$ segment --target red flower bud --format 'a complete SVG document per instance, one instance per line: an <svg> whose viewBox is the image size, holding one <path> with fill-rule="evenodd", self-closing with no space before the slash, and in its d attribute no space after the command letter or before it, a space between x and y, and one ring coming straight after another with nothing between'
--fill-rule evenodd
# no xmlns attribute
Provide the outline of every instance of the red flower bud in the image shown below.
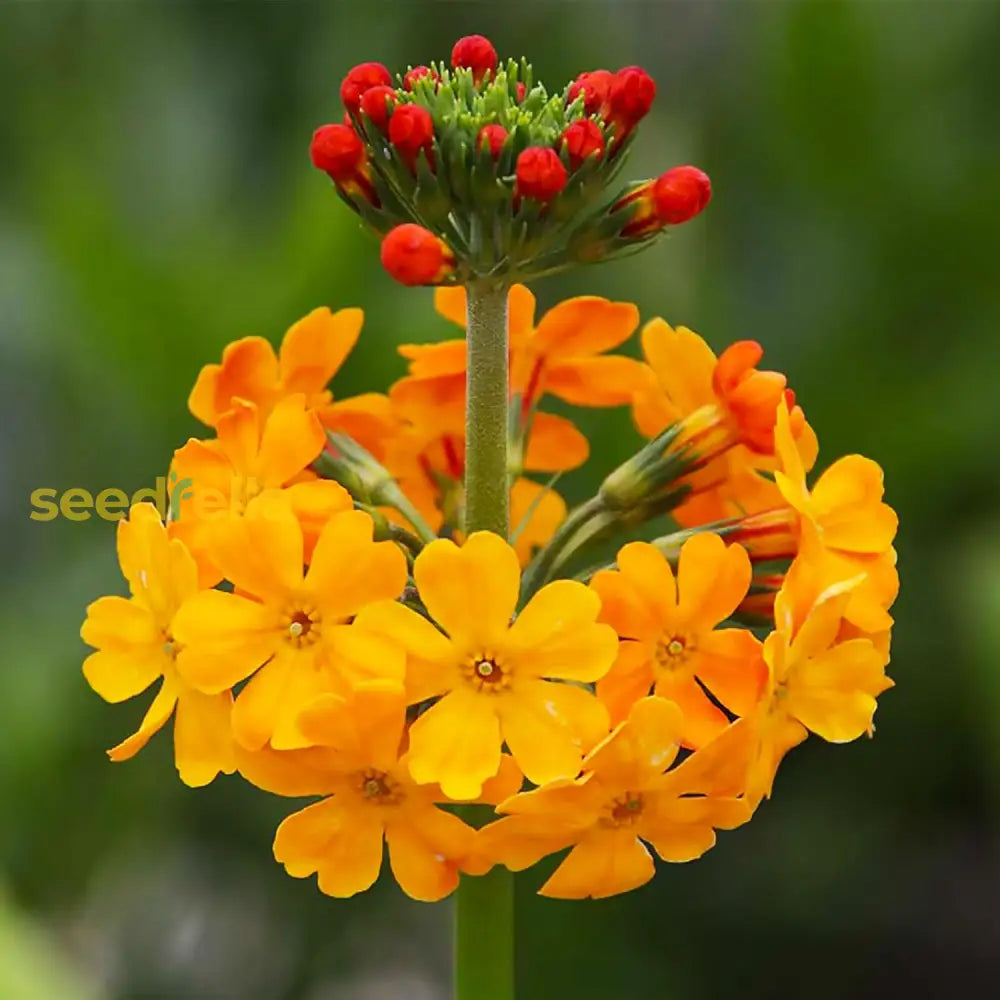
<svg viewBox="0 0 1000 1000"><path fill-rule="evenodd" d="M524 101L527 91L525 83L521 81L518 81L515 88L515 93L517 102L520 103Z"/></svg>
<svg viewBox="0 0 1000 1000"><path fill-rule="evenodd" d="M377 62L369 62L357 65L348 72L341 85L340 96L347 110L355 114L359 112L361 96L364 92L373 87L391 85L392 81L389 71L385 66Z"/></svg>
<svg viewBox="0 0 1000 1000"><path fill-rule="evenodd" d="M396 108L389 120L388 136L390 141L411 168L415 167L417 157L421 149L425 150L429 162L433 168L432 147L434 136L433 120L429 111L420 105L405 104Z"/></svg>
<svg viewBox="0 0 1000 1000"><path fill-rule="evenodd" d="M592 71L581 73L569 87L568 96L568 103L572 103L580 94L584 93L584 109L587 116L605 112L614 76L609 70L601 69Z"/></svg>
<svg viewBox="0 0 1000 1000"><path fill-rule="evenodd" d="M565 187L568 175L565 167L555 151L547 147L528 147L517 158L516 169L515 197L527 197L543 202L549 202Z"/></svg>
<svg viewBox="0 0 1000 1000"><path fill-rule="evenodd" d="M487 73L493 73L497 68L499 59L496 50L490 41L482 35L471 35L459 39L455 44L452 51L451 62L453 68L467 68L472 70L475 83L479 84Z"/></svg>
<svg viewBox="0 0 1000 1000"><path fill-rule="evenodd" d="M675 225L688 221L704 210L710 200L712 191L710 178L701 170L692 166L678 166L667 171L656 180L653 186L652 196L656 214L662 225Z"/></svg>
<svg viewBox="0 0 1000 1000"><path fill-rule="evenodd" d="M498 124L491 124L482 127L479 132L477 138L477 148L482 148L484 144L488 144L492 158L497 159L508 136L507 130L502 126Z"/></svg>
<svg viewBox="0 0 1000 1000"><path fill-rule="evenodd" d="M396 280L405 285L412 286L438 284L454 271L455 256L445 242L428 230L416 224L409 223L396 226L384 238L381 245L381 261L386 271Z"/></svg>
<svg viewBox="0 0 1000 1000"><path fill-rule="evenodd" d="M632 204L637 205L636 210L628 224L622 230L621 236L637 238L651 234L668 225L676 225L687 221L700 213L707 205L711 196L711 182L707 175L697 168L690 166L680 166L667 171L656 180L645 182L614 205L611 211L616 211Z"/></svg>
<svg viewBox="0 0 1000 1000"><path fill-rule="evenodd" d="M404 88L412 92L414 83L418 80L428 76L432 77L436 83L440 81L440 76L428 66L422 65L411 68L404 76Z"/></svg>
<svg viewBox="0 0 1000 1000"><path fill-rule="evenodd" d="M319 127L314 133L310 148L313 165L326 172L334 182L348 193L359 194L374 205L379 203L371 182L366 152L362 141L353 128L343 124L333 124Z"/></svg>
<svg viewBox="0 0 1000 1000"><path fill-rule="evenodd" d="M366 156L364 145L354 129L342 124L322 125L315 130L310 147L311 158L314 166L328 173L333 180L343 182L353 177L363 165Z"/></svg>
<svg viewBox="0 0 1000 1000"><path fill-rule="evenodd" d="M569 154L572 169L576 169L590 156L601 153L604 148L604 140L603 133L599 125L593 119L582 119L571 124L563 132L561 138Z"/></svg>
<svg viewBox="0 0 1000 1000"><path fill-rule="evenodd" d="M397 96L396 92L391 86L379 85L370 88L362 94L360 102L360 110L366 114L377 128L384 133L386 130L393 105Z"/></svg>
<svg viewBox="0 0 1000 1000"><path fill-rule="evenodd" d="M546 147L529 147L519 154L516 165L516 174L515 197L527 197L543 202L551 201L565 186L567 181L567 171L558 155L553 149Z"/></svg>
<svg viewBox="0 0 1000 1000"><path fill-rule="evenodd" d="M656 84L646 71L638 67L628 67L621 70L615 75L611 85L608 100L608 118L617 125L616 144L620 143L642 118L649 112L656 94Z"/></svg>

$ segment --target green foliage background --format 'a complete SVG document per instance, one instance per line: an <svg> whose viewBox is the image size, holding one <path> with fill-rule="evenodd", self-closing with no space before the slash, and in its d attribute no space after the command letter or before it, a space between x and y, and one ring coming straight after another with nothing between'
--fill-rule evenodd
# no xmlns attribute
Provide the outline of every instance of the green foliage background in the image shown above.
<svg viewBox="0 0 1000 1000"><path fill-rule="evenodd" d="M774 367L787 371L821 439L823 463L855 450L879 460L902 523L898 547L903 581L891 670L899 685L881 700L878 738L837 749L812 739L781 770L774 801L698 863L664 868L653 885L619 900L577 905L535 899L540 872L519 881L519 972L522 1000L629 996L635 1000L940 997L961 989L992 996L1000 963L1000 452L1000 283L998 279L1000 6L985 0L512 3L75 3L46 0L0 6L0 691L0 996L5 1000L432 1000L446 995L449 907L413 905L388 883L361 900L341 904L286 876L270 857L271 833L287 806L230 779L195 793L175 780L166 735L130 764L111 767L102 753L136 724L144 705L106 706L83 684L78 627L90 599L121 590L110 524L29 521L29 493L37 487L135 490L163 472L172 449L200 431L184 404L197 370L233 338L256 332L277 339L293 320L319 304L364 306L367 332L336 385L339 395L384 387L403 370L395 344L450 335L424 291L395 287L378 266L376 247L307 161L312 127L339 117L337 85L350 64L372 58L396 67L446 56L457 36L479 30L558 85L585 68L641 63L658 79L660 96L635 148L631 177L692 161L712 174L716 196L706 214L642 257L538 284L541 306L587 291L621 298L702 332L718 348L741 337L761 340ZM636 443L624 412L584 420L595 446L591 465L568 483L576 499Z"/></svg>

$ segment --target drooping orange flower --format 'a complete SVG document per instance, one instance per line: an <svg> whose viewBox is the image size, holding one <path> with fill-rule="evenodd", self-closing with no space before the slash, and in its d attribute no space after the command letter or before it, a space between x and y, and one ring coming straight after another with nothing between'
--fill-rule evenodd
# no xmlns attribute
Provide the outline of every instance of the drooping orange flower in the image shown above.
<svg viewBox="0 0 1000 1000"><path fill-rule="evenodd" d="M561 579L539 590L514 619L521 575L516 551L498 535L475 531L460 548L448 539L430 542L415 559L413 574L420 598L435 624L399 603L382 603L362 609L355 624L395 639L407 652L406 685L410 704L440 698L417 718L410 730L410 770L416 782L439 784L449 797L465 801L478 795L484 782L497 773L504 741L524 774L536 783L577 775L582 755L608 731L608 713L593 695L575 682L591 683L607 673L618 644L613 628L596 622L600 602L596 594L580 583Z"/></svg>
<svg viewBox="0 0 1000 1000"><path fill-rule="evenodd" d="M808 469L816 459L816 439L782 374L756 369L764 351L755 341L735 342L718 359L701 336L684 327L672 328L659 317L646 324L641 335L643 351L650 368L645 387L634 393L633 416L640 433L651 438L677 423L681 431L670 447L694 467L683 479L692 493L678 509L676 518L684 525L703 523L736 513L728 509L727 483L737 482L743 495L756 506L772 494L763 483L747 477L756 470L773 468L775 413L779 400L789 401L792 435ZM720 489L722 495L699 501L699 497Z"/></svg>
<svg viewBox="0 0 1000 1000"><path fill-rule="evenodd" d="M175 616L174 633L183 646L177 662L182 678L206 693L224 692L250 677L234 704L232 721L235 738L247 749L256 750L269 741L277 750L308 746L296 719L302 708L322 693L335 692L366 676L403 676L403 653L385 640L347 623L366 605L399 596L406 582L406 560L395 543L373 541L373 520L361 511L347 510L331 515L321 531L306 573L303 530L283 494L265 493L250 502L245 518L223 522L212 541L212 556L237 592L203 591L188 599Z"/></svg>
<svg viewBox="0 0 1000 1000"><path fill-rule="evenodd" d="M348 308L334 312L322 306L312 311L289 328L276 355L271 343L262 337L246 337L230 344L224 350L221 363L204 366L189 397L189 407L194 416L210 427L217 427L221 417L232 409L235 399L255 404L263 421L280 400L292 394L304 394L306 408L316 412L325 427L349 434L370 451L379 456L383 439L392 426L388 401L383 394L370 393L335 401L327 386L355 345L363 323L362 309Z"/></svg>
<svg viewBox="0 0 1000 1000"><path fill-rule="evenodd" d="M640 887L654 877L654 862L646 844L650 844L664 862L686 862L700 857L716 843L715 829L733 829L750 819L751 811L741 797L752 733L745 720L736 723L673 769L683 726L683 715L676 705L655 696L636 701L627 719L586 756L580 778L553 782L502 802L497 810L508 815L479 831L481 853L517 872L569 846L573 848L539 892L545 896L576 899L608 897Z"/></svg>
<svg viewBox="0 0 1000 1000"><path fill-rule="evenodd" d="M198 592L197 566L181 541L169 539L155 507L147 502L133 505L128 519L118 521L118 559L130 590L131 597L104 596L90 605L80 634L85 642L97 649L86 658L82 669L89 684L105 700L116 703L137 696L160 678L161 686L137 732L108 752L112 761L123 761L137 754L174 713L174 747L176 767L183 782L194 787L210 783L218 773L230 773L236 768L230 729L231 696L228 691L210 694L199 692L183 681L175 666L180 646L173 630L177 611L184 601Z"/></svg>
<svg viewBox="0 0 1000 1000"><path fill-rule="evenodd" d="M217 583L223 575L209 554L213 539L229 520L243 516L248 502L265 490L287 487L288 500L311 528L310 544L330 513L352 507L351 498L338 483L318 479L308 468L324 448L325 436L316 414L308 410L302 393L279 399L265 420L256 404L237 400L218 420L217 439L207 441L192 439L174 453L171 477L179 483L188 482L188 488L181 493L177 510L171 510L170 534L183 540L198 561L205 585Z"/></svg>
<svg viewBox="0 0 1000 1000"><path fill-rule="evenodd" d="M758 640L745 628L716 629L737 608L745 596L751 580L751 565L745 551L737 545L727 546L717 535L706 532L692 536L682 546L676 578L668 559L652 545L642 542L629 543L618 552L617 569L595 573L590 585L601 597L601 619L612 625L622 640L614 667L597 685L598 696L608 706L613 724L627 718L631 705L654 689L656 694L677 703L684 713L682 739L687 746L701 746L716 737L730 721L705 692L738 716L752 712L763 690L766 675Z"/></svg>
<svg viewBox="0 0 1000 1000"><path fill-rule="evenodd" d="M813 732L832 743L849 742L872 730L877 696L894 684L885 674L886 657L871 639L863 637L842 638L842 621L852 588L861 583L862 576L835 584L815 598L806 562L797 562L792 566L775 601L775 630L765 639L763 653L768 670L768 684L754 719L757 743L748 779L748 795L754 804L770 794L777 768L786 752Z"/></svg>
<svg viewBox="0 0 1000 1000"><path fill-rule="evenodd" d="M463 863L473 854L474 829L439 806L449 802L437 785L417 785L410 776L404 734L406 700L401 683L383 680L362 683L345 696L325 695L304 709L298 724L314 748L281 752L267 748L255 753L239 753L240 774L257 786L277 794L292 796L320 795L325 797L288 817L279 826L274 843L274 856L294 878L317 874L320 890L334 897L350 897L371 887L379 876L386 843L392 872L403 891L417 900L437 901L455 890ZM515 766L504 766L484 788L481 801L495 803L519 789L522 780Z"/></svg>

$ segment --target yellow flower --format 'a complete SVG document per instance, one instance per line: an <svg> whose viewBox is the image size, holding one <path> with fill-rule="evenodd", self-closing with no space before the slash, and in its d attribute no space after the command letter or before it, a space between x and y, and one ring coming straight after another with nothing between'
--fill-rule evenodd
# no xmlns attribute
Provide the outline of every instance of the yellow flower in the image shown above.
<svg viewBox="0 0 1000 1000"><path fill-rule="evenodd" d="M590 583L602 600L601 619L610 623L622 639L617 660L609 674L597 683L598 696L607 705L615 724L627 717L632 703L648 694L655 684L655 694L677 703L684 713L683 742L698 747L718 735L730 722L705 691L739 716L752 712L763 690L766 673L760 654L760 643L747 629L716 629L717 625L729 617L744 599L751 580L751 566L745 550L736 545L728 546L712 532L689 537L681 549L676 579L668 559L652 545L642 542L629 543L618 553L618 570L597 572Z"/></svg>
<svg viewBox="0 0 1000 1000"><path fill-rule="evenodd" d="M192 685L208 693L223 692L250 677L234 704L232 721L235 738L247 749L258 749L270 740L275 749L289 749L308 745L298 728L297 715L304 706L321 694L342 689L352 678L381 674L402 677L402 653L384 640L346 623L368 603L398 597L406 582L406 560L395 543L373 541L373 522L366 513L350 510L332 514L321 532L306 573L303 530L283 494L272 491L250 501L245 517L223 523L213 539L212 556L237 592L204 591L195 595L179 609L173 631L184 647L178 659L178 670Z"/></svg>
<svg viewBox="0 0 1000 1000"><path fill-rule="evenodd" d="M393 638L408 651L406 682L410 704L441 698L415 721L410 732L410 769L418 783L439 783L449 797L462 801L477 797L484 782L497 773L504 741L524 774L535 783L577 775L582 755L608 731L606 709L580 683L594 682L606 673L615 656L617 637L611 627L596 623L600 603L596 594L580 583L562 580L542 588L512 622L518 599L520 572L516 551L499 536L476 531L460 547L448 540L432 541L415 560L413 573L422 603L442 631L410 609L391 602L363 608L355 623Z"/></svg>
<svg viewBox="0 0 1000 1000"><path fill-rule="evenodd" d="M804 740L810 731L833 743L849 742L872 730L877 696L894 684L885 674L886 655L867 637L843 638L841 621L853 588L863 580L863 576L833 586L813 600L811 583L806 582L801 564L796 562L789 571L775 601L776 629L765 639L763 651L769 674L768 684L756 714L757 745L748 780L748 794L754 804L770 794L777 768L787 750Z"/></svg>
<svg viewBox="0 0 1000 1000"><path fill-rule="evenodd" d="M84 661L83 672L91 687L108 702L119 702L136 696L162 677L162 684L137 732L107 753L114 762L132 758L175 712L174 735L175 762L182 781L191 786L207 785L219 772L230 773L236 768L230 732L231 695L227 692L206 694L193 689L179 676L175 663L180 646L172 628L181 603L198 592L197 567L181 541L169 539L154 505L143 502L132 507L129 518L118 524L118 553L122 571L129 584L131 597L104 596L90 605L80 634L85 642L98 649Z"/></svg>
<svg viewBox="0 0 1000 1000"><path fill-rule="evenodd" d="M335 897L349 897L374 885L382 866L383 843L387 844L392 872L403 891L417 900L436 901L449 894L458 885L460 869L473 852L474 830L456 816L437 806L449 802L438 786L416 784L409 773L404 734L405 696L401 683L386 680L361 683L348 696L326 695L316 700L300 715L300 726L315 748L280 752L269 749L239 755L240 773L259 788L287 796L323 795L323 799L287 817L278 828L273 853L294 878L317 874L320 891ZM495 803L520 788L521 776L508 757L500 775L484 792L484 801Z"/></svg>
<svg viewBox="0 0 1000 1000"><path fill-rule="evenodd" d="M740 797L752 730L744 720L731 725L713 741L668 771L676 758L684 716L677 705L655 696L636 701L627 719L586 756L580 778L553 782L502 802L497 811L508 815L480 831L480 852L517 872L529 867L550 853L573 848L540 891L544 895L562 898L601 898L636 889L654 877L654 861L645 844L649 843L664 862L685 862L699 857L716 843L715 829L732 829L747 821L752 812Z"/></svg>

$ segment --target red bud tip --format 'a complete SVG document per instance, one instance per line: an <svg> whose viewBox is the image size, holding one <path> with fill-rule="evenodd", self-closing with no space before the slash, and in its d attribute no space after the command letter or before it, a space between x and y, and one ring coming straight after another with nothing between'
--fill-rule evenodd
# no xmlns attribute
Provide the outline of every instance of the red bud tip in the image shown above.
<svg viewBox="0 0 1000 1000"><path fill-rule="evenodd" d="M434 129L432 116L426 108L413 104L405 104L396 108L389 120L388 136L390 141L411 168L415 166L417 157L421 149L425 150L429 162L432 161L432 145L434 137Z"/></svg>
<svg viewBox="0 0 1000 1000"><path fill-rule="evenodd" d="M516 83L515 92L517 103L523 102L526 96L527 92L526 86L524 82L520 81Z"/></svg>
<svg viewBox="0 0 1000 1000"><path fill-rule="evenodd" d="M610 71L602 69L581 73L569 87L568 96L568 102L572 103L582 92L584 96L584 109L587 116L601 113L606 109L614 76Z"/></svg>
<svg viewBox="0 0 1000 1000"><path fill-rule="evenodd" d="M405 285L413 286L438 284L454 270L455 256L445 242L428 230L416 224L409 223L396 226L384 238L381 245L381 261L386 271L396 280Z"/></svg>
<svg viewBox="0 0 1000 1000"><path fill-rule="evenodd" d="M428 66L421 65L408 70L404 77L404 88L412 92L414 83L418 80L428 76L432 77L437 83L440 79L439 75Z"/></svg>
<svg viewBox="0 0 1000 1000"><path fill-rule="evenodd" d="M322 125L314 131L310 149L311 158L314 166L328 173L333 180L343 183L353 178L361 168L365 160L365 149L361 140L353 129L343 124Z"/></svg>
<svg viewBox="0 0 1000 1000"><path fill-rule="evenodd" d="M532 198L544 203L550 201L565 187L567 180L567 171L558 155L553 149L546 147L528 147L517 158L515 196Z"/></svg>
<svg viewBox="0 0 1000 1000"><path fill-rule="evenodd" d="M370 88L363 93L360 100L360 110L366 114L377 128L384 133L387 127L392 108L397 96L396 92L391 86L379 85Z"/></svg>
<svg viewBox="0 0 1000 1000"><path fill-rule="evenodd" d="M467 68L472 70L474 81L479 84L486 74L494 72L497 68L499 60L496 50L490 41L482 35L471 35L459 39L455 44L452 51L451 62L453 68Z"/></svg>
<svg viewBox="0 0 1000 1000"><path fill-rule="evenodd" d="M573 123L566 128L561 137L570 157L571 168L575 170L590 156L600 154L604 148L604 140L603 133L599 125L593 119L583 119Z"/></svg>
<svg viewBox="0 0 1000 1000"><path fill-rule="evenodd" d="M391 76L388 69L379 62L369 62L357 65L348 72L341 85L340 92L341 99L348 111L357 114L360 108L360 100L364 92L376 86L389 86L392 82Z"/></svg>
<svg viewBox="0 0 1000 1000"><path fill-rule="evenodd" d="M678 166L667 171L656 180L653 186L652 197L657 217L662 225L676 225L690 220L704 210L710 200L712 191L710 178L701 170L692 166Z"/></svg>
<svg viewBox="0 0 1000 1000"><path fill-rule="evenodd" d="M656 83L641 67L627 67L616 73L611 84L608 101L610 119L620 126L620 139L624 137L649 111L656 95Z"/></svg>
<svg viewBox="0 0 1000 1000"><path fill-rule="evenodd" d="M502 126L498 124L492 124L481 127L477 140L477 148L482 148L484 144L488 144L492 158L497 159L508 136L507 130Z"/></svg>

